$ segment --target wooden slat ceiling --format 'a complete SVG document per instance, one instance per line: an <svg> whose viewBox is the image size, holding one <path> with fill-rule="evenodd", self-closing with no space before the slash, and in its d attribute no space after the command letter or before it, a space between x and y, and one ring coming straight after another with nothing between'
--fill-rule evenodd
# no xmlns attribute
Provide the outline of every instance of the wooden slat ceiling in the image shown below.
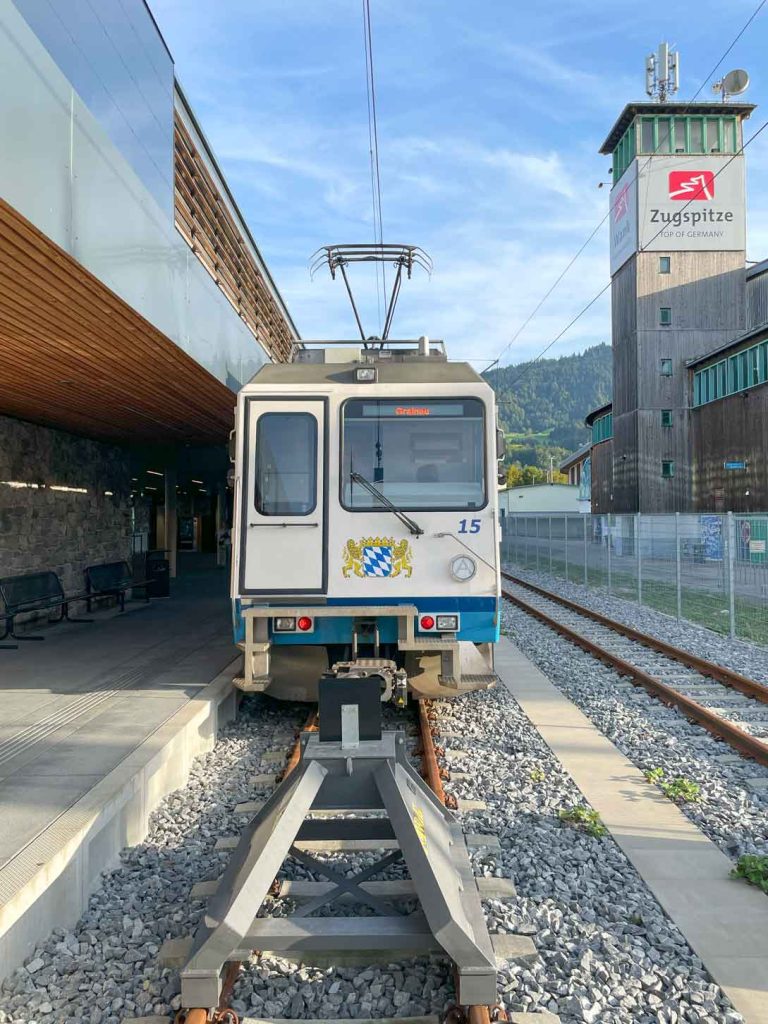
<svg viewBox="0 0 768 1024"><path fill-rule="evenodd" d="M232 392L4 201L0 200L0 413L105 440L206 444L224 442L232 426L235 397Z"/></svg>

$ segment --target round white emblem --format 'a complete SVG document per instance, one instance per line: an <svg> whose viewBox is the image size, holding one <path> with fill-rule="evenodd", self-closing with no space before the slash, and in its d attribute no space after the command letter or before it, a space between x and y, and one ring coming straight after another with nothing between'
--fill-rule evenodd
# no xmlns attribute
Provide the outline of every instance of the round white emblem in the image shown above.
<svg viewBox="0 0 768 1024"><path fill-rule="evenodd" d="M472 579L476 572L476 563L473 558L467 555L459 555L452 559L450 565L450 571L453 578L461 583Z"/></svg>

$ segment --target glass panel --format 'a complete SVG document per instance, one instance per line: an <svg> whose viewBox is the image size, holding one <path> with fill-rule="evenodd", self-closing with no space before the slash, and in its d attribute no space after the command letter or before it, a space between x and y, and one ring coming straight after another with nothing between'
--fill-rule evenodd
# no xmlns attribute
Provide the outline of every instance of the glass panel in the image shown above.
<svg viewBox="0 0 768 1024"><path fill-rule="evenodd" d="M703 143L702 122L701 118L694 117L689 119L689 137L690 147L689 151L693 153L699 153L703 152Z"/></svg>
<svg viewBox="0 0 768 1024"><path fill-rule="evenodd" d="M684 153L688 151L687 146L687 119L683 117L676 117L674 120L674 151L678 153Z"/></svg>
<svg viewBox="0 0 768 1024"><path fill-rule="evenodd" d="M667 256L661 256L659 259L659 272L663 274L668 274L671 270L671 257Z"/></svg>
<svg viewBox="0 0 768 1024"><path fill-rule="evenodd" d="M706 118L706 152L720 152L720 118Z"/></svg>
<svg viewBox="0 0 768 1024"><path fill-rule="evenodd" d="M759 383L759 353L757 347L754 347L749 350L749 375L748 386L753 386Z"/></svg>
<svg viewBox="0 0 768 1024"><path fill-rule="evenodd" d="M719 382L718 393L721 398L727 395L727 364L725 360L717 364Z"/></svg>
<svg viewBox="0 0 768 1024"><path fill-rule="evenodd" d="M739 379L738 389L741 390L747 386L748 374L748 354L746 351L738 354L738 381Z"/></svg>
<svg viewBox="0 0 768 1024"><path fill-rule="evenodd" d="M660 371L662 375L671 376L672 374L672 359L662 359L660 362Z"/></svg>
<svg viewBox="0 0 768 1024"><path fill-rule="evenodd" d="M729 357L729 393L734 393L739 390L738 373L738 356Z"/></svg>
<svg viewBox="0 0 768 1024"><path fill-rule="evenodd" d="M265 413L258 418L256 430L256 453L255 508L263 516L300 516L310 514L316 507L317 426L315 417L307 413Z"/></svg>
<svg viewBox="0 0 768 1024"><path fill-rule="evenodd" d="M693 403L694 407L698 406L702 404L701 393L701 372L694 373L694 390Z"/></svg>
<svg viewBox="0 0 768 1024"><path fill-rule="evenodd" d="M672 426L672 410L668 409L663 409L661 412L661 422L662 426L667 427Z"/></svg>
<svg viewBox="0 0 768 1024"><path fill-rule="evenodd" d="M486 504L484 403L477 399L353 399L343 406L342 501L345 508L371 510L382 509L381 502L361 485L351 481L351 472L357 472L400 508L409 510L430 509L476 509Z"/></svg>
<svg viewBox="0 0 768 1024"><path fill-rule="evenodd" d="M731 153L735 152L735 134L734 130L735 118L723 118L723 151L727 153Z"/></svg>
<svg viewBox="0 0 768 1024"><path fill-rule="evenodd" d="M671 151L671 118L665 117L658 117L658 152L666 153Z"/></svg>
<svg viewBox="0 0 768 1024"><path fill-rule="evenodd" d="M768 342L763 342L760 346L760 382L764 382L768 380Z"/></svg>
<svg viewBox="0 0 768 1024"><path fill-rule="evenodd" d="M654 118L647 117L642 119L641 126L641 152L648 154L653 153L655 149L654 140Z"/></svg>
<svg viewBox="0 0 768 1024"><path fill-rule="evenodd" d="M672 321L671 307L660 307L660 325L671 325Z"/></svg>
<svg viewBox="0 0 768 1024"><path fill-rule="evenodd" d="M662 461L662 476L666 478L670 478L674 476L674 461Z"/></svg>

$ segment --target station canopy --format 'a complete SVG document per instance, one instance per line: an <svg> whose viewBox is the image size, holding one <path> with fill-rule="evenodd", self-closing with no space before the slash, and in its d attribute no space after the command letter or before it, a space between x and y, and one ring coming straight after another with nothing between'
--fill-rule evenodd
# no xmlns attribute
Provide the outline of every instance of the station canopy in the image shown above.
<svg viewBox="0 0 768 1024"><path fill-rule="evenodd" d="M233 426L234 393L5 202L0 200L0 410L3 414L106 441L212 444L224 443Z"/></svg>

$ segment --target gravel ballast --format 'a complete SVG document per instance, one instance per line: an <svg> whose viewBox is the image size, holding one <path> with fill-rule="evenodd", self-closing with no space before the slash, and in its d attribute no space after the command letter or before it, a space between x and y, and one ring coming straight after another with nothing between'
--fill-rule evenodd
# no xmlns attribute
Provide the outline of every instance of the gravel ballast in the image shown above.
<svg viewBox="0 0 768 1024"><path fill-rule="evenodd" d="M663 769L664 779L686 778L700 786L700 801L680 804L682 811L733 860L744 854L768 854L768 788L768 769L739 756L731 747L711 736L704 728L689 721L676 709L666 707L641 688L621 678L617 673L507 601L503 604L502 628L524 653L569 697L612 742L642 770ZM657 636L678 644L682 638L665 635L657 628ZM635 622L636 627L650 631L648 623ZM580 601L577 596L564 592L564 596ZM701 648L698 653L712 656ZM547 587L559 593L556 586Z"/></svg>
<svg viewBox="0 0 768 1024"><path fill-rule="evenodd" d="M733 639L687 621L677 619L660 611L608 594L606 589L588 587L545 574L521 569L511 563L503 568L518 577L569 599L697 655L734 670L760 682L768 683L768 649L742 640Z"/></svg>
<svg viewBox="0 0 768 1024"><path fill-rule="evenodd" d="M476 850L472 855L476 874L514 879L517 896L483 903L490 931L531 935L538 954L529 963L509 963L499 973L500 995L507 1010L551 1010L566 1024L597 1021L615 1024L697 1021L714 1024L736 1024L741 1020L611 838L591 836L559 820L559 810L583 803L579 792L510 695L500 689L434 705L447 728L462 738L444 738L446 749L466 752L449 766L472 777L448 785L458 796L486 801L489 809L465 815L465 829L498 835L502 851ZM218 836L236 834L240 823L232 811L239 801L257 798L249 783L252 776L275 769L262 759L265 751L288 748L291 733L305 722L307 708L253 697L244 700L239 720L225 729L215 749L195 762L188 785L167 798L153 816L145 843L123 851L121 867L106 874L85 915L71 931L56 930L2 986L0 993L0 1024L118 1024L127 1018L152 1014L171 1015L180 1006L178 972L158 965L157 954L164 939L193 934L206 903L188 896L193 883L220 875L229 854L212 849ZM245 964L231 1000L235 1011L252 1017L337 1018L404 1016L443 1012L455 999L449 963L436 956L371 967L302 968L274 957ZM371 861L373 854L331 858L352 871ZM313 877L293 860L282 873L286 877Z"/></svg>

